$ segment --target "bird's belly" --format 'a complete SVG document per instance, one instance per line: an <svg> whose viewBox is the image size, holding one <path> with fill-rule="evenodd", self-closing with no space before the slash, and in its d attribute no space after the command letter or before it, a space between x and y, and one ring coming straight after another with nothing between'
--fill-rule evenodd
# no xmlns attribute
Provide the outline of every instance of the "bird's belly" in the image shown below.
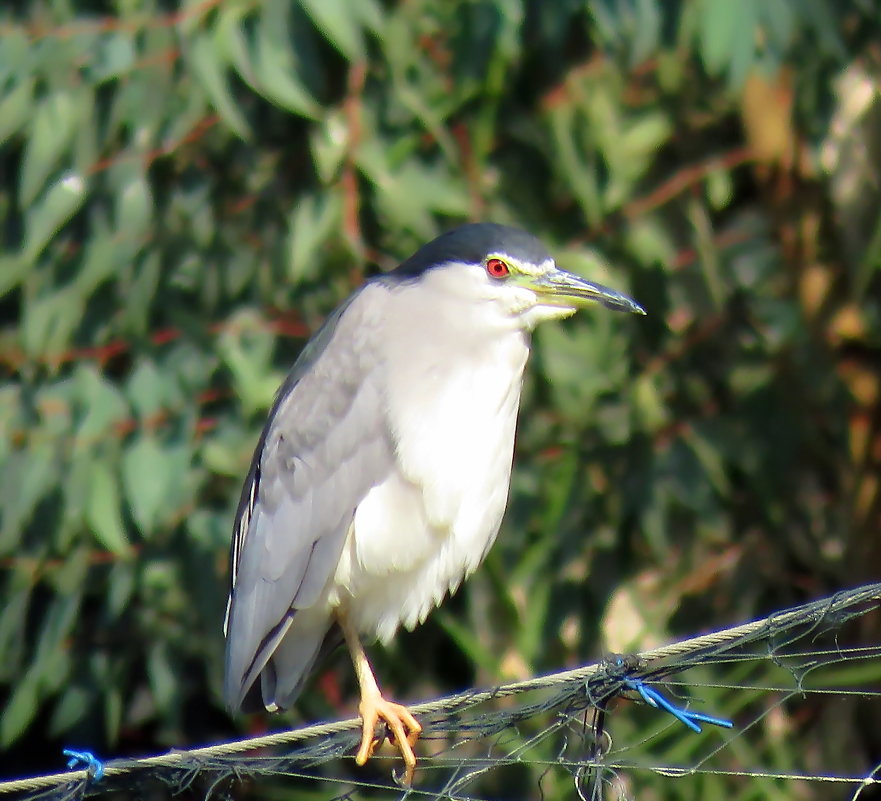
<svg viewBox="0 0 881 801"><path fill-rule="evenodd" d="M362 632L388 642L400 624L412 629L480 564L497 534L507 503L521 373L508 371L503 380L487 371L477 375L464 375L459 382L447 382L447 391L422 408L422 424L400 433L396 468L384 481L373 488L357 508L330 594L331 605L346 604L348 613Z"/></svg>
<svg viewBox="0 0 881 801"><path fill-rule="evenodd" d="M372 491L357 511L334 582L337 599L347 605L348 613L360 631L386 642L391 639L400 624L410 629L423 621L432 608L440 603L448 592L455 590L462 580L477 567L495 538L504 511L506 498L487 498L479 515L479 525L437 527L428 523L420 499L418 489L396 476Z"/></svg>

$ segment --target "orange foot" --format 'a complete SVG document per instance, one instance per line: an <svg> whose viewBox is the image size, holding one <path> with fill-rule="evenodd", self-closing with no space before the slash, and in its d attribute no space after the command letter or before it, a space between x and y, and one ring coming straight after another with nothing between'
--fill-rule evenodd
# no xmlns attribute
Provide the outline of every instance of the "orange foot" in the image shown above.
<svg viewBox="0 0 881 801"><path fill-rule="evenodd" d="M391 731L390 738L397 744L405 764L405 772L403 780L406 785L411 784L417 760L413 748L423 728L405 706L388 701L378 693L362 696L359 711L362 718L362 737L360 747L355 760L358 765L364 765L384 738L375 736L375 724L381 719L385 721Z"/></svg>

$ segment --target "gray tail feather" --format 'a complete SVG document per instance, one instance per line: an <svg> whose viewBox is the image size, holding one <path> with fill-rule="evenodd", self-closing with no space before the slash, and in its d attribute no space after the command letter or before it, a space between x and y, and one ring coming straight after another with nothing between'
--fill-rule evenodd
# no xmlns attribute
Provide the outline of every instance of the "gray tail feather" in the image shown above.
<svg viewBox="0 0 881 801"><path fill-rule="evenodd" d="M224 686L224 695L228 708L234 713L241 708L247 711L254 711L253 695L252 691L258 677L264 669L290 627L294 616L290 611L259 645L256 652L252 657L243 638L236 636L237 629L234 625L228 630L226 645L226 660Z"/></svg>
<svg viewBox="0 0 881 801"><path fill-rule="evenodd" d="M296 700L316 663L321 662L344 641L341 629L332 619L310 620L307 613L302 611L292 616L291 624L280 641L274 644L271 654L257 674L252 673L247 687L242 686L234 710L240 708L244 713L289 708Z"/></svg>
<svg viewBox="0 0 881 801"><path fill-rule="evenodd" d="M284 638L278 645L261 674L260 684L263 704L267 709L285 709L290 707L299 695L315 664L333 649L327 646L331 640L334 647L341 640L333 634L340 629L330 619L309 620L306 615L298 614Z"/></svg>

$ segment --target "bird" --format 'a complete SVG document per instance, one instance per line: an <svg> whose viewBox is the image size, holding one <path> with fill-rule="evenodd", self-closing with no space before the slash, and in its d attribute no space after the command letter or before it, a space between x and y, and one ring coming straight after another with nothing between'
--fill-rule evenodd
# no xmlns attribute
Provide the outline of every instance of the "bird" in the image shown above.
<svg viewBox="0 0 881 801"><path fill-rule="evenodd" d="M363 645L365 641L389 642L401 626L412 630L479 566L496 538L508 500L518 408L532 330L540 322L567 317L593 303L615 311L645 314L643 307L625 295L560 268L539 239L520 229L496 223L471 223L452 229L427 244L393 270L369 279L335 310L305 346L277 394L257 444L236 511L231 548L230 589L224 626L226 644L224 695L229 709L280 711L291 706L319 658L346 642L360 689L361 738L355 761L363 766L383 738L374 735L380 720L402 755L408 785L416 767L414 747L423 728L406 706L388 700L380 689Z"/></svg>

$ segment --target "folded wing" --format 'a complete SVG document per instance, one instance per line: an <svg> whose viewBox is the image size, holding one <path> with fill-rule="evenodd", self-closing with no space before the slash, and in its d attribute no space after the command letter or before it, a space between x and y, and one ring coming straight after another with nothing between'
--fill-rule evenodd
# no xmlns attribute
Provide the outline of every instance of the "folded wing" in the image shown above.
<svg viewBox="0 0 881 801"><path fill-rule="evenodd" d="M258 444L237 511L231 551L231 585L225 629L227 639L225 693L228 706L238 709L261 673L263 700L268 709L290 703L313 662L332 620L320 602L335 571L355 509L370 489L386 477L392 467L393 447L385 420L381 386L382 360L373 335L381 321L384 287L371 283L332 316L305 349L278 394ZM307 625L294 626L298 614Z"/></svg>

